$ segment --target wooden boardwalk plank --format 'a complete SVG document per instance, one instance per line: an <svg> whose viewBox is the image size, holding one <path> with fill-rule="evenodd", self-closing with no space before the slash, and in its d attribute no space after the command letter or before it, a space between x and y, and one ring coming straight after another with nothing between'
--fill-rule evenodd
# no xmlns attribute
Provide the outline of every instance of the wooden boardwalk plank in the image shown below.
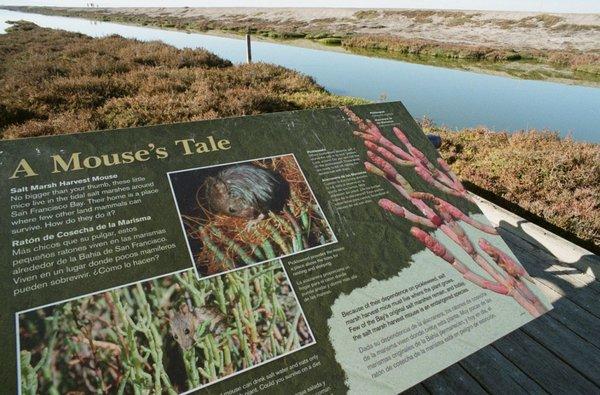
<svg viewBox="0 0 600 395"><path fill-rule="evenodd" d="M570 301L566 299L561 299L555 303L554 309L548 314L553 318L590 343L599 348L600 348L600 320L589 314L581 314L581 309Z"/></svg>
<svg viewBox="0 0 600 395"><path fill-rule="evenodd" d="M424 384L418 384L402 392L403 395L428 395L431 393L422 385Z"/></svg>
<svg viewBox="0 0 600 395"><path fill-rule="evenodd" d="M600 292L600 281L592 275L586 272L583 272L571 263L564 263L559 260L541 245L535 245L531 242L520 237L517 234L510 232L503 228L499 228L498 232L511 249L515 247L525 256L535 258L536 262L540 263L544 269L548 268L558 276L565 275L572 279L574 284L584 284L592 287L595 291ZM587 257L591 260L593 257Z"/></svg>
<svg viewBox="0 0 600 395"><path fill-rule="evenodd" d="M534 257L536 262L541 264L544 270L579 287L587 287L600 295L600 282L593 276L588 273L583 273L577 268L569 264L563 263L558 260L549 252L540 248L536 248L527 241L519 238L514 233L506 236L515 246L525 253L529 253L533 259ZM502 230L499 232L502 234Z"/></svg>
<svg viewBox="0 0 600 395"><path fill-rule="evenodd" d="M536 281L536 285L553 304L554 309L548 313L423 382L423 389L434 394L463 394L467 393L518 394L522 393L583 394L600 393L600 302L600 283L597 279L598 270L590 271L588 267L600 264L600 259L593 254L578 262L561 263L550 251L560 251L550 245L547 249L534 238L525 233L518 225L499 229L508 245Z"/></svg>
<svg viewBox="0 0 600 395"><path fill-rule="evenodd" d="M464 369L459 364L455 364L429 378L422 383L427 390L434 394L454 395L473 394L487 394L484 388Z"/></svg>
<svg viewBox="0 0 600 395"><path fill-rule="evenodd" d="M545 391L534 381L527 376L516 366L507 359L497 350L491 346L487 346L461 361L460 364L470 375L474 377L483 388L490 393L530 394L533 393L545 393Z"/></svg>
<svg viewBox="0 0 600 395"><path fill-rule="evenodd" d="M563 297L550 288L541 283L537 283L540 289L553 305L553 309L547 314L567 327L572 331L587 341L600 348L600 320L568 299Z"/></svg>
<svg viewBox="0 0 600 395"><path fill-rule="evenodd" d="M552 253L562 253L561 249L556 247L551 251L534 239L522 231L516 231L505 226L501 226L498 230L502 237L507 237L512 236L520 240L520 244L526 251L544 258L550 257L552 262L556 262L561 266L565 266L575 268L581 273L598 281L600 278L600 257L588 251L584 253L580 250L578 254L563 254L570 255L568 260L562 260ZM565 240L557 238L557 244L572 244ZM564 245L564 249L568 250L574 247L578 250L578 247L571 245ZM579 255L578 257L574 255Z"/></svg>
<svg viewBox="0 0 600 395"><path fill-rule="evenodd" d="M581 337L600 348L600 320L589 312L558 293L552 288L543 283L536 280L536 285L540 290L553 305L553 309L547 314L560 322Z"/></svg>
<svg viewBox="0 0 600 395"><path fill-rule="evenodd" d="M544 389L552 394L594 394L600 392L600 388L590 381L576 370L531 338L521 330L517 330L500 339L493 344L495 348Z"/></svg>
<svg viewBox="0 0 600 395"><path fill-rule="evenodd" d="M585 288L577 288L568 282L553 276L553 275L543 271L536 265L524 260L522 262L525 268L529 273L533 277L542 284L548 287L563 297L568 299L597 318L600 318L600 303L598 303L600 296Z"/></svg>
<svg viewBox="0 0 600 395"><path fill-rule="evenodd" d="M600 298L600 282L588 275L580 272L578 269L572 267L562 266L558 264L553 264L555 265L548 266L545 271L555 276L556 277L569 282L578 288L585 288L595 293Z"/></svg>
<svg viewBox="0 0 600 395"><path fill-rule="evenodd" d="M542 316L524 326L522 330L535 340L591 381L600 387L600 350L592 344L577 335L566 327L549 316Z"/></svg>
<svg viewBox="0 0 600 395"><path fill-rule="evenodd" d="M524 245L530 245L532 253L536 254L540 251L546 252L550 254L566 265L578 268L579 271L600 280L600 257L587 250L564 239L543 228L528 221L523 218L492 203L476 195L472 195L474 199L482 211L495 226L498 227L502 234L509 232L513 234L524 241Z"/></svg>
<svg viewBox="0 0 600 395"><path fill-rule="evenodd" d="M600 282L594 277L588 274L582 272L576 268L558 261L551 255L545 251L540 250L530 252L530 256L547 272L570 283L579 288L586 287L600 295Z"/></svg>
<svg viewBox="0 0 600 395"><path fill-rule="evenodd" d="M535 278L541 283L553 290L563 297L567 298L599 318L600 318L600 303L598 303L600 296L595 292L582 285L575 279L567 275L560 277L546 271L549 265L548 263L534 254L523 251L514 235L509 235L505 240L513 252L519 259L531 276Z"/></svg>

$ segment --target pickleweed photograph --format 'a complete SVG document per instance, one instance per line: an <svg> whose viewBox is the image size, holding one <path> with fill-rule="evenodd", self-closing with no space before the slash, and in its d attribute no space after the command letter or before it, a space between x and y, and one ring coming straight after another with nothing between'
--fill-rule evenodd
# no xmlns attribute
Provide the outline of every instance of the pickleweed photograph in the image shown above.
<svg viewBox="0 0 600 395"><path fill-rule="evenodd" d="M336 242L336 238L294 155L289 154L280 156L172 172L168 174L195 269L200 278L205 277L320 247Z"/></svg>
<svg viewBox="0 0 600 395"><path fill-rule="evenodd" d="M21 394L78 394L89 393L148 394L175 394L203 387L227 377L247 370L310 345L315 341L286 273L278 259L267 263L209 279L197 280L193 272L189 270L120 288L21 313L18 317L20 370Z"/></svg>

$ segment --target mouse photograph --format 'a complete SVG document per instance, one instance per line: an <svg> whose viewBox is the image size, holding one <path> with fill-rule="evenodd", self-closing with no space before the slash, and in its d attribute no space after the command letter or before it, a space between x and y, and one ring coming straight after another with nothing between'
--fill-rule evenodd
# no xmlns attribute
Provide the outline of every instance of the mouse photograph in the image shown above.
<svg viewBox="0 0 600 395"><path fill-rule="evenodd" d="M294 156L290 154L280 156L172 172L168 175L197 275L202 278L294 254L329 244L337 241L329 224Z"/></svg>
<svg viewBox="0 0 600 395"><path fill-rule="evenodd" d="M23 312L18 315L21 394L28 394L90 394L95 393L110 394L176 394L202 388L233 375L256 367L314 344L315 340L287 275L279 259L261 265L199 281L191 269L119 288Z"/></svg>

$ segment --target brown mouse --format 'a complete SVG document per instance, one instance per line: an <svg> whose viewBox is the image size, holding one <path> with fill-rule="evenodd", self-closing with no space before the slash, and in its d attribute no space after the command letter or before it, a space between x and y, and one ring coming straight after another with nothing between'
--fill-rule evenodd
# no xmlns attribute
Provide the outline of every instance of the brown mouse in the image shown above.
<svg viewBox="0 0 600 395"><path fill-rule="evenodd" d="M195 336L197 328L205 322L209 321L207 329L216 335L222 333L225 329L223 321L225 317L218 312L205 307L200 308L198 307L192 309L186 304L182 304L177 312L170 311L169 315L170 331L173 337L184 351L189 349L195 344Z"/></svg>
<svg viewBox="0 0 600 395"><path fill-rule="evenodd" d="M220 171L213 177L208 177L205 183L205 196L210 209L217 214L251 219L255 219L271 211L276 212L282 211L290 193L289 183L277 172L250 164L240 164L227 167Z"/></svg>

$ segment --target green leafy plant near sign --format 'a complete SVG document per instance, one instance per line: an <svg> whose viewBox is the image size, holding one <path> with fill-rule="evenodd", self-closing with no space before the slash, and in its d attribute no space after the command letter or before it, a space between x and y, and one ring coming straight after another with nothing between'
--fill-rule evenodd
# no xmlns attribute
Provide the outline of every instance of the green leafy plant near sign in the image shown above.
<svg viewBox="0 0 600 395"><path fill-rule="evenodd" d="M275 261L199 282L191 271L164 277L25 313L19 317L20 337L20 378L22 394L46 393L61 394L69 392L134 394L165 393L172 394L198 387L310 344L313 340L280 262ZM190 333L191 346L184 349L172 335L173 327L170 318L182 306L188 307L194 311L212 309L220 316L222 331L215 331L209 322L200 322L194 333Z"/></svg>

